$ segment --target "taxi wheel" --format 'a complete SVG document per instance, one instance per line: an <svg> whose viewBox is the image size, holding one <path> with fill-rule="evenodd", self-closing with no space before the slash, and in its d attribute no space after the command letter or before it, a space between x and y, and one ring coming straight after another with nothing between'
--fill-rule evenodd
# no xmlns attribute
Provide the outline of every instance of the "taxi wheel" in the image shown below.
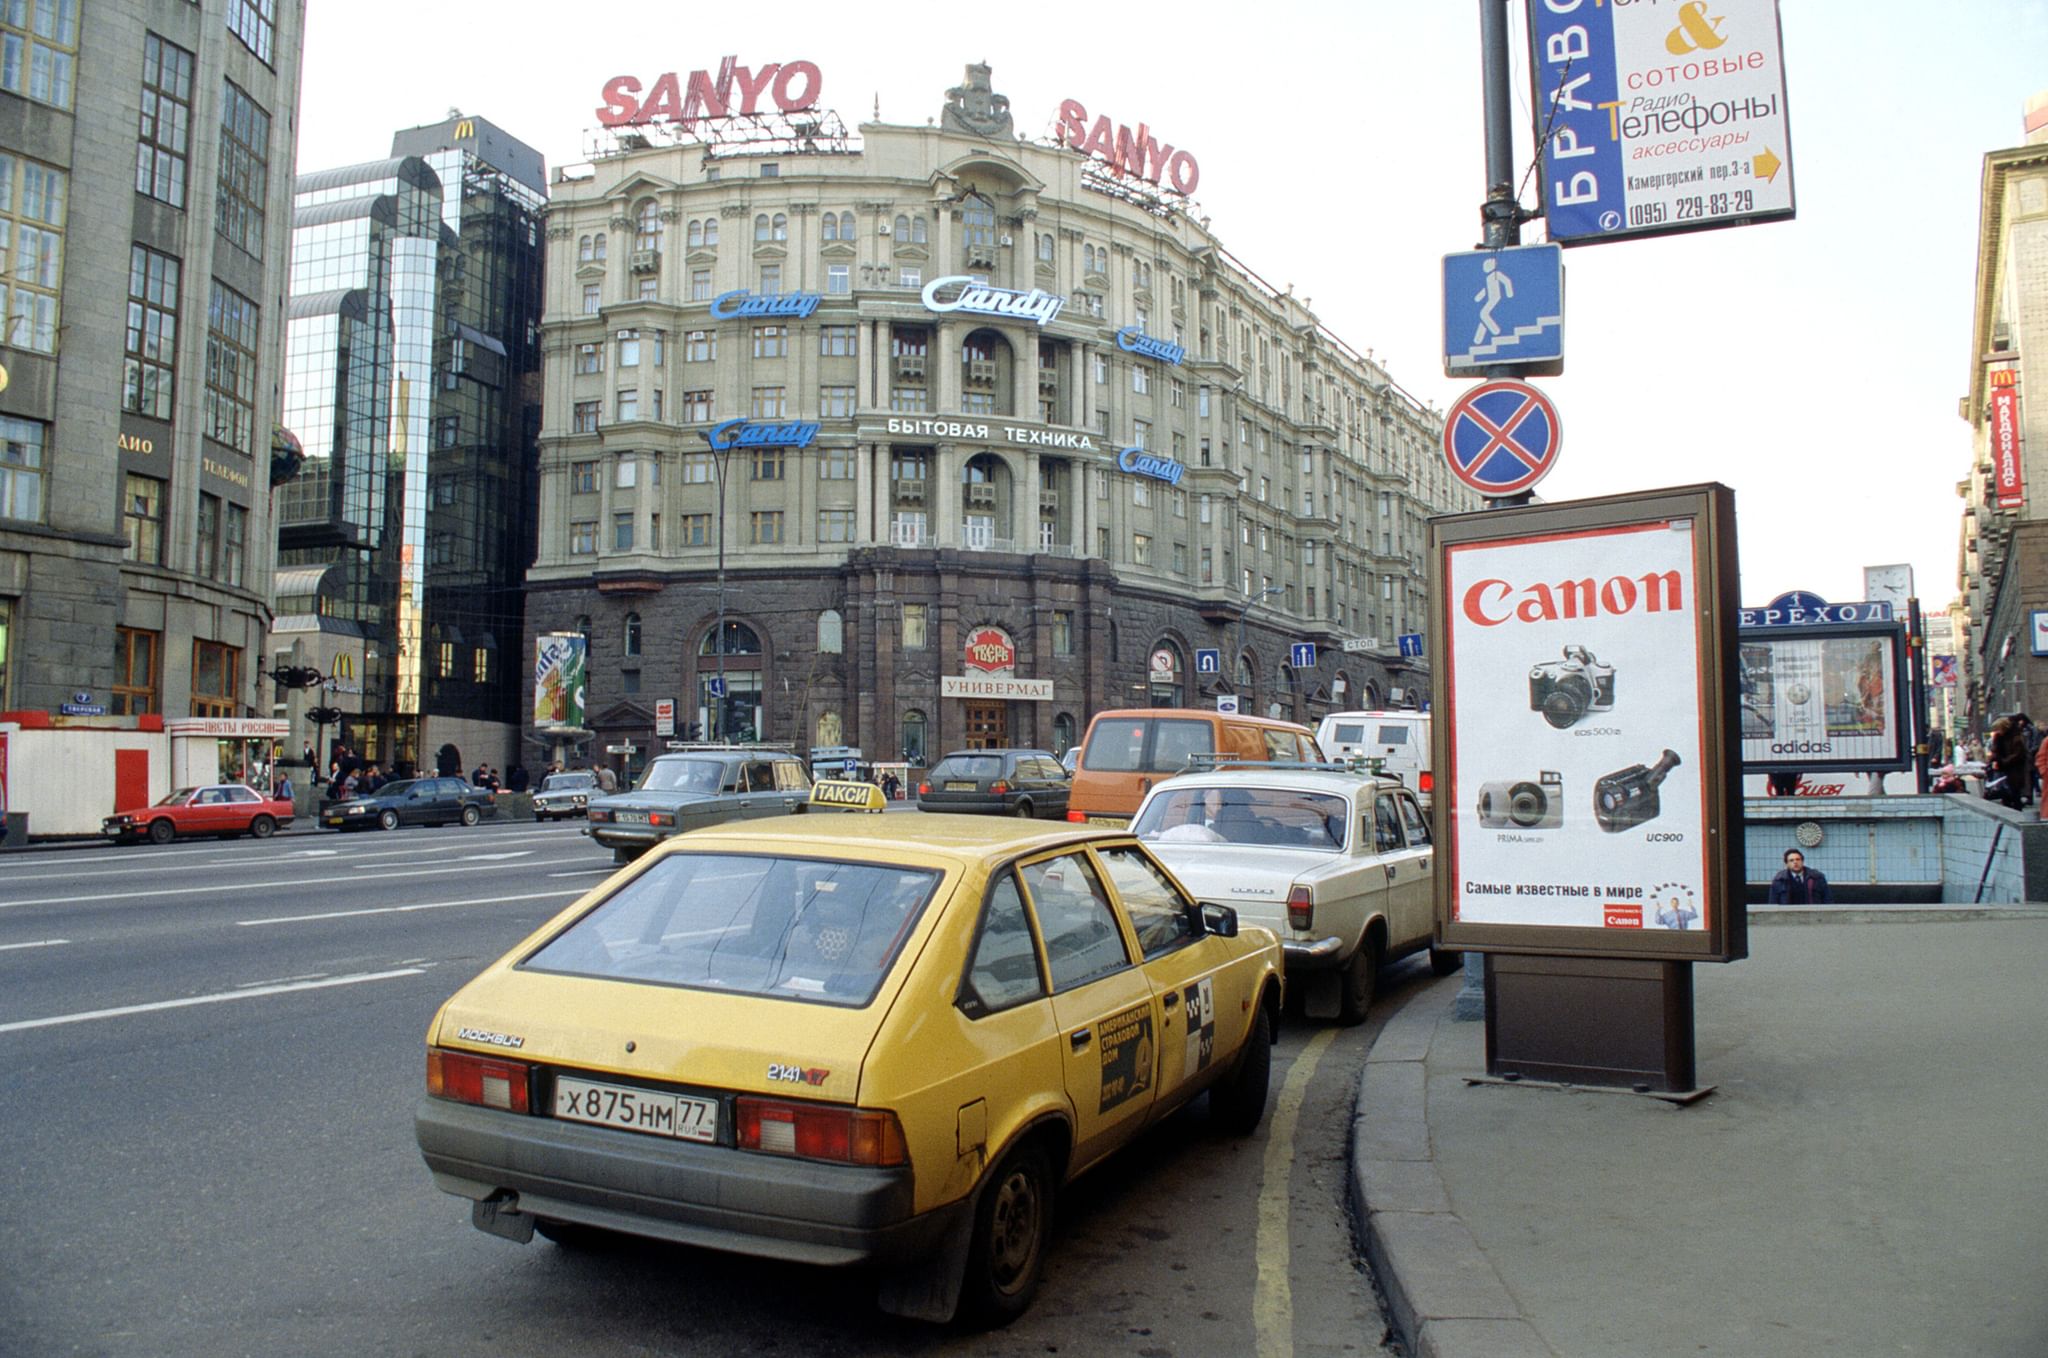
<svg viewBox="0 0 2048 1358"><path fill-rule="evenodd" d="M1429 963L1432 974L1438 977L1445 977L1459 970L1463 964L1463 956L1461 952L1440 949L1432 944L1429 949Z"/></svg>
<svg viewBox="0 0 2048 1358"><path fill-rule="evenodd" d="M1009 1153L986 1185L978 1203L962 1295L963 1312L972 1323L1002 1326L1028 1309L1040 1276L1050 1229L1055 1196L1054 1178L1044 1153L1035 1145L1025 1144Z"/></svg>
<svg viewBox="0 0 2048 1358"><path fill-rule="evenodd" d="M1340 976L1340 1022L1349 1027L1364 1021L1375 993L1377 977L1382 959L1381 945L1376 934L1367 933Z"/></svg>
<svg viewBox="0 0 2048 1358"><path fill-rule="evenodd" d="M473 805L466 805L462 808L460 818L462 824L467 827L473 827L481 821L481 813L479 808Z"/></svg>
<svg viewBox="0 0 2048 1358"><path fill-rule="evenodd" d="M254 837L261 839L269 838L274 832L276 827L274 819L267 815L259 815L252 820L249 827L249 833Z"/></svg>
<svg viewBox="0 0 2048 1358"><path fill-rule="evenodd" d="M1270 1010L1262 1003L1255 1008L1254 1021L1237 1069L1214 1087L1210 1095L1210 1115L1220 1129L1232 1135L1247 1136L1255 1130L1263 1117L1269 1090L1273 1035Z"/></svg>
<svg viewBox="0 0 2048 1358"><path fill-rule="evenodd" d="M395 809L386 808L379 813L378 821L380 828L386 831L395 831L399 825L399 817Z"/></svg>
<svg viewBox="0 0 2048 1358"><path fill-rule="evenodd" d="M176 832L174 825L168 819L156 819L149 824L148 837L151 842L158 845L168 844L175 838Z"/></svg>

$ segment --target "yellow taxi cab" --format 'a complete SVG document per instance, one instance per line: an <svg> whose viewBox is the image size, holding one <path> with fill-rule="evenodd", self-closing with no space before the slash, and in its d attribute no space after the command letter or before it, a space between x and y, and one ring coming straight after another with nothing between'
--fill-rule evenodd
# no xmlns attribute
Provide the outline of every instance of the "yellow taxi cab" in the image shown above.
<svg viewBox="0 0 2048 1358"><path fill-rule="evenodd" d="M565 1244L593 1228L818 1265L880 1265L883 1308L923 1319L1001 1323L1026 1309L1040 1274L1058 1189L1204 1090L1214 1120L1247 1135L1263 1116L1282 982L1280 944L1270 931L1239 926L1230 907L1195 902L1144 845L1119 830L968 818L844 815L714 826L671 841L571 906L458 991L432 1020L416 1135L437 1187L470 1201L476 1227L524 1243L536 1232Z"/></svg>

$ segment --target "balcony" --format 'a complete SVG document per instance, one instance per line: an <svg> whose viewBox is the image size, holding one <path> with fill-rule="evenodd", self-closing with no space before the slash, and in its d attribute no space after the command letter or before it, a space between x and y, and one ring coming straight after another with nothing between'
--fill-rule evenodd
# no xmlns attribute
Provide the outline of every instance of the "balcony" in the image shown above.
<svg viewBox="0 0 2048 1358"><path fill-rule="evenodd" d="M1039 498L1039 511L1046 514L1057 513L1060 505L1060 493L1056 490L1048 490L1042 489Z"/></svg>
<svg viewBox="0 0 2048 1358"><path fill-rule="evenodd" d="M993 485L972 484L964 487L964 503L967 509L992 512L996 506L996 490Z"/></svg>
<svg viewBox="0 0 2048 1358"><path fill-rule="evenodd" d="M635 274L644 274L659 273L661 265L661 250L632 250L630 257L630 271Z"/></svg>
<svg viewBox="0 0 2048 1358"><path fill-rule="evenodd" d="M1038 390L1044 394L1056 394L1059 388L1059 381L1057 369L1040 368L1038 375Z"/></svg>
<svg viewBox="0 0 2048 1358"><path fill-rule="evenodd" d="M924 355L899 355L894 360L894 372L896 377L923 379L926 375L926 359Z"/></svg>
<svg viewBox="0 0 2048 1358"><path fill-rule="evenodd" d="M996 261L996 250L993 245L984 243L969 244L965 250L965 260L967 268L994 268Z"/></svg>
<svg viewBox="0 0 2048 1358"><path fill-rule="evenodd" d="M899 479L894 484L894 499L899 502L923 504L926 499L926 482L921 479Z"/></svg>
<svg viewBox="0 0 2048 1358"><path fill-rule="evenodd" d="M997 380L996 365L993 359L969 359L965 366L965 384L970 387L993 389Z"/></svg>

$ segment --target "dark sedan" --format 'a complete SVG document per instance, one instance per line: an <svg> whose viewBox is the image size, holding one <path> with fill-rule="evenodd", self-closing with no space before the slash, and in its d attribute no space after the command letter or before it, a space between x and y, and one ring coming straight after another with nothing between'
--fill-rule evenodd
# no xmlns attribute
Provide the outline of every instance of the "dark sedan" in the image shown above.
<svg viewBox="0 0 2048 1358"><path fill-rule="evenodd" d="M471 827L498 810L492 794L453 776L395 780L380 787L374 792L336 803L323 810L320 823L329 828L344 830L372 827L393 831L401 825L440 825L458 823Z"/></svg>
<svg viewBox="0 0 2048 1358"><path fill-rule="evenodd" d="M1070 782L1057 757L1042 749L986 749L951 752L932 768L918 787L918 806L921 811L1064 819L1068 808Z"/></svg>

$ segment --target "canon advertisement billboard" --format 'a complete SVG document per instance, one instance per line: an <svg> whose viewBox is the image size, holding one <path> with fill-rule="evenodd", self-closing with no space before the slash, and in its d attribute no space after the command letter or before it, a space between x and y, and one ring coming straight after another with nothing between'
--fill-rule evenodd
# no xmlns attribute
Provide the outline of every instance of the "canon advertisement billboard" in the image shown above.
<svg viewBox="0 0 2048 1358"><path fill-rule="evenodd" d="M1728 671L1735 640L1733 494L1714 486L1439 519L1432 526L1441 661L1435 674L1439 925L1449 948L1681 961L1729 961L1746 953L1738 775Z"/></svg>

